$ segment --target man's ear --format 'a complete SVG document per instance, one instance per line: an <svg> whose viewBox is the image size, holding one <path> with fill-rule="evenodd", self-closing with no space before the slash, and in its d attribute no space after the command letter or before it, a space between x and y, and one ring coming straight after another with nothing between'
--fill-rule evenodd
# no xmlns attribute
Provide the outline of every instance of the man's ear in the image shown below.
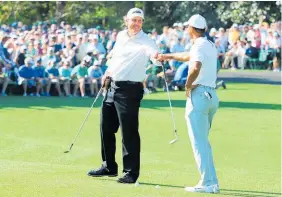
<svg viewBox="0 0 282 197"><path fill-rule="evenodd" d="M123 20L125 21L124 22L125 26L127 26L128 22L128 18L127 18Z"/></svg>

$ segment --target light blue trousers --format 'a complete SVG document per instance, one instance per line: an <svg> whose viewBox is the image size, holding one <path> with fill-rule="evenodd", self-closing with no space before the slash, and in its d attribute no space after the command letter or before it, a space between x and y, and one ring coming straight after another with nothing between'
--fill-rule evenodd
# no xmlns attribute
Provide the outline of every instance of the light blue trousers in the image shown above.
<svg viewBox="0 0 282 197"><path fill-rule="evenodd" d="M188 132L197 166L201 176L198 186L206 186L216 184L218 184L218 180L216 175L211 148L208 138L213 118L218 108L219 102L215 89L209 87L203 86L199 86L191 92L191 96L187 99L186 106L185 118L187 122Z"/></svg>

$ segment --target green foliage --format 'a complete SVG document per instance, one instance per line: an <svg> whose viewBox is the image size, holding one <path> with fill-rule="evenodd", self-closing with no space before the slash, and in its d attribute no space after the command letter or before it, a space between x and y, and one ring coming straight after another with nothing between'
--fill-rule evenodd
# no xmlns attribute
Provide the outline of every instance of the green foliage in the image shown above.
<svg viewBox="0 0 282 197"><path fill-rule="evenodd" d="M206 18L209 25L217 27L221 26L228 27L233 23L258 23L262 21L272 22L281 20L281 4L277 1L236 1L232 2L186 1L126 1L94 1L79 2L73 1L58 1L38 2L34 1L10 2L0 2L0 23L11 23L14 21L21 21L29 25L38 20L43 21L55 18L58 22L64 20L72 24L82 24L87 27L92 27L99 24L107 28L120 28L123 22L122 18L127 12L131 8L135 6L144 10L146 23L144 25L144 30L149 30L153 28L160 30L163 25L171 25L175 22L183 22L188 20L191 15L198 13L202 15Z"/></svg>
<svg viewBox="0 0 282 197"><path fill-rule="evenodd" d="M1 2L0 7L0 23L4 23L9 24L15 21L22 21L23 23L31 25L33 23L37 21L43 21L47 20L54 15L52 15L52 12L54 12L55 2L31 2L27 1L15 2L8 2L4 1L6 2Z"/></svg>
<svg viewBox="0 0 282 197"><path fill-rule="evenodd" d="M253 24L258 23L264 21L269 22L273 22L281 20L281 16L280 7L278 3L278 2L273 1L263 2L248 1L248 2L243 1L240 1L236 2L226 2L219 4L216 11L219 18L223 24L227 24L232 22L241 24L244 23L251 23Z"/></svg>

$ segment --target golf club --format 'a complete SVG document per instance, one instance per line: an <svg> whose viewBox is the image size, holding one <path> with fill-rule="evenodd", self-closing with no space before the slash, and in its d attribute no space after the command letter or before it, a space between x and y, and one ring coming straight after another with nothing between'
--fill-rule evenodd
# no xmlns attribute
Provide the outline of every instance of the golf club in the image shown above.
<svg viewBox="0 0 282 197"><path fill-rule="evenodd" d="M89 116L92 109L97 100L101 94L103 90L103 87L101 87L98 93L91 106L90 109L89 109L87 114L80 127L72 143L69 148L70 149L64 152L65 153L69 153L71 150L75 142L83 127L88 117Z"/></svg>
<svg viewBox="0 0 282 197"><path fill-rule="evenodd" d="M174 130L175 139L172 140L168 143L172 144L176 142L177 140L178 142L178 138L177 131L175 121L174 114L172 108L170 93L168 87L167 78L165 72L165 68L163 63L160 63L162 67L164 74L164 79L167 93L170 107L171 115L173 124Z"/></svg>

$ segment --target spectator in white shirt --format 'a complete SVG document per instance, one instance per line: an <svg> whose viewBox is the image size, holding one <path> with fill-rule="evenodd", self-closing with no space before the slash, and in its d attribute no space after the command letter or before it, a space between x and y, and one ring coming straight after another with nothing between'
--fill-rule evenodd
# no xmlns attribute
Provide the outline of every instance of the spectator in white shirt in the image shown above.
<svg viewBox="0 0 282 197"><path fill-rule="evenodd" d="M94 52L94 51L99 54L105 54L106 52L105 48L101 42L100 44L99 40L98 42L99 38L97 34L92 34L94 35L91 35L89 39L91 40L91 42L89 46L88 51L90 51Z"/></svg>
<svg viewBox="0 0 282 197"><path fill-rule="evenodd" d="M166 46L168 46L169 48L170 44L170 40L169 27L168 26L164 26L163 29L163 33L160 35L159 40L163 40L165 42Z"/></svg>

